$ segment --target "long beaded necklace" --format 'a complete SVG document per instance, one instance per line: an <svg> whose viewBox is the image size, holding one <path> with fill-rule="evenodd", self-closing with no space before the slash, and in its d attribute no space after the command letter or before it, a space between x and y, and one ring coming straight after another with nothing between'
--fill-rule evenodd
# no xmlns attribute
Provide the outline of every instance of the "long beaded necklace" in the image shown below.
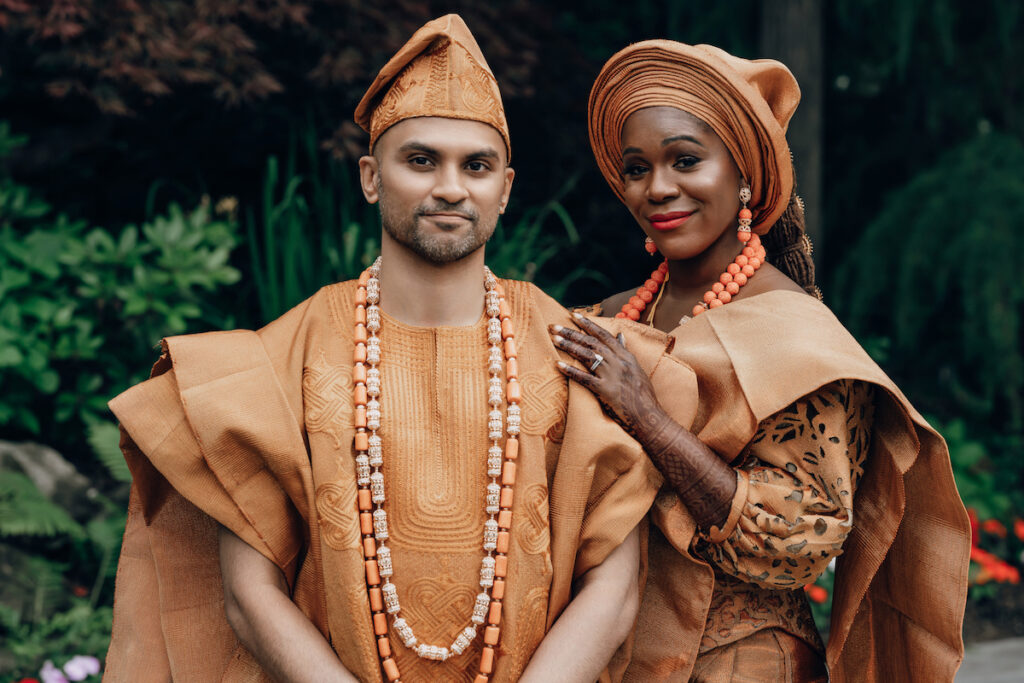
<svg viewBox="0 0 1024 683"><path fill-rule="evenodd" d="M743 206L739 212L737 236L744 246L740 253L721 275L692 310L692 316L696 316L711 308L715 308L730 302L732 299L757 271L765 261L766 253L759 236L751 231L752 212L745 206L750 198L750 190L745 188L740 191L740 196ZM615 317L638 321L649 303L654 300L648 322L653 326L655 308L663 293L663 285L668 279L668 262L667 257L629 300L622 307ZM680 324L689 320L691 316L682 316Z"/></svg>
<svg viewBox="0 0 1024 683"><path fill-rule="evenodd" d="M521 415L521 389L518 381L517 352L511 315L502 288L488 268L484 267L485 311L487 315L488 369L488 436L491 443L487 455L487 474L490 480L485 491L484 555L480 570L481 591L476 597L469 623L448 647L421 643L402 615L396 587L391 581L393 574L391 549L386 545L388 530L385 495L382 440L378 433L381 426L381 340L380 281L381 257L360 275L356 291L354 323L354 442L358 492L357 496L365 571L372 622L382 669L390 682L400 681L400 672L393 656L388 633L387 614L392 615L394 628L404 645L422 658L443 661L463 653L477 636L478 627L484 625L484 645L475 683L485 683L493 671L500 628L502 604L505 594ZM506 400L507 438L502 448L503 422L500 407ZM504 368L506 380L503 388L501 373Z"/></svg>

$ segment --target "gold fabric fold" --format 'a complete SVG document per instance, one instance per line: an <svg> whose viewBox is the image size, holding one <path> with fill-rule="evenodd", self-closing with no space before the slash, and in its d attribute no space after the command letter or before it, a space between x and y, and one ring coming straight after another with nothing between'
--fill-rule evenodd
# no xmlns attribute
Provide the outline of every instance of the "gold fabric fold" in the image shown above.
<svg viewBox="0 0 1024 683"><path fill-rule="evenodd" d="M710 126L727 147L742 176L749 182L751 191L752 229L763 235L786 210L793 188L793 172L790 150L785 136L787 125L800 99L800 91L795 79L785 65L773 60L744 60L711 45L689 45L667 40L649 40L631 45L610 58L600 72L591 90L588 109L590 143L602 174L619 198L623 199L621 131L628 117L641 109L659 106L675 107L695 116Z"/></svg>
<svg viewBox="0 0 1024 683"><path fill-rule="evenodd" d="M943 441L826 307L809 295L777 290L738 301L691 320L675 331L675 354L697 372L701 403L692 430L728 462L734 462L763 420L832 381L846 378L877 385L872 443L854 505L853 527L838 563L827 661L832 682L952 681L963 655L961 629L966 598L970 540L967 516L955 486L947 449ZM662 492L653 507L649 557L650 569L635 639L636 643L626 681L687 681L694 664L714 581L711 567L689 553L695 527L692 517L674 494Z"/></svg>

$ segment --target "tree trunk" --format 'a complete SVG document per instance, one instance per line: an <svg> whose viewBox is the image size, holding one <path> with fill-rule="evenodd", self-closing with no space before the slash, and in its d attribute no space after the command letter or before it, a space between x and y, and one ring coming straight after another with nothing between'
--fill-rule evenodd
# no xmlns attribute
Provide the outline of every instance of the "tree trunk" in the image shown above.
<svg viewBox="0 0 1024 683"><path fill-rule="evenodd" d="M791 148L797 173L797 192L804 200L807 233L815 245L814 259L817 266L823 261L822 186L824 113L823 108L824 82L824 56L823 41L824 3L819 0L764 0L761 4L759 57L776 59L787 65L795 76L800 86L802 95L800 104L788 128L787 138Z"/></svg>

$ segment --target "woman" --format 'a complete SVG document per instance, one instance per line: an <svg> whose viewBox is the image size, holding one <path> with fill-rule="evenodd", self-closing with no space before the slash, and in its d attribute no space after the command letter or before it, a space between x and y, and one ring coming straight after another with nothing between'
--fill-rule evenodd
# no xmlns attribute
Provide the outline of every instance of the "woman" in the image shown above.
<svg viewBox="0 0 1024 683"><path fill-rule="evenodd" d="M560 365L565 374L591 389L615 417L634 433L665 478L665 485L652 510L647 581L626 680L781 681L951 681L962 656L961 624L966 592L970 532L942 441L818 299L800 202L793 192L793 170L784 132L799 100L799 88L786 66L770 60L744 61L715 48L658 40L634 44L610 58L597 79L588 104L591 143L601 171L646 235L648 250L666 258L639 289L612 296L591 310L597 315L632 319L675 336L675 355L697 372L701 405L693 425L680 425L667 418L670 395L656 395L622 343L591 320L579 319L582 331L554 328L556 343L590 370ZM822 647L803 591L839 557L828 649Z"/></svg>

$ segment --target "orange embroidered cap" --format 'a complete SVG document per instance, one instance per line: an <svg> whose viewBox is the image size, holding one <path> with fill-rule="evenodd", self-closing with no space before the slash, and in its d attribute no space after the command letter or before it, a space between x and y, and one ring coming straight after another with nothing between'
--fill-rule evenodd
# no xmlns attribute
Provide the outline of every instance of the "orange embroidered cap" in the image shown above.
<svg viewBox="0 0 1024 683"><path fill-rule="evenodd" d="M355 122L370 135L370 151L383 132L400 121L416 117L439 117L478 121L491 125L502 135L509 158L511 154L508 128L497 83L477 43L462 18L456 14L449 14L426 23L409 40L383 67L355 110Z"/></svg>

